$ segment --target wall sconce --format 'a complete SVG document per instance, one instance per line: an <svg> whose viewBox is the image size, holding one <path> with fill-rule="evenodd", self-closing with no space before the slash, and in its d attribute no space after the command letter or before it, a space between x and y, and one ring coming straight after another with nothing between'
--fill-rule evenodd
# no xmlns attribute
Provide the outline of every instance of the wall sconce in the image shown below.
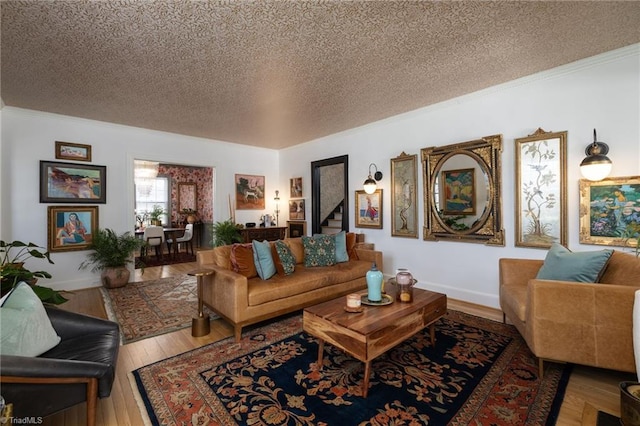
<svg viewBox="0 0 640 426"><path fill-rule="evenodd" d="M583 177L591 181L600 181L608 176L612 168L612 162L606 155L610 149L606 143L596 141L597 140L595 128L593 132L594 138L593 143L588 145L585 150L586 157L583 160L580 165L580 170Z"/></svg>
<svg viewBox="0 0 640 426"><path fill-rule="evenodd" d="M276 207L274 212L276 217L276 226L280 226L278 224L279 211L280 212L279 208L278 203L280 200L279 194L279 190L276 190L274 199L276 202Z"/></svg>
<svg viewBox="0 0 640 426"><path fill-rule="evenodd" d="M364 181L363 186L364 191L368 194L373 194L376 190L377 186L376 181L380 181L384 175L379 171L378 171L377 167L373 162L369 166L369 173L368 178ZM375 172L372 178L371 166L375 167Z"/></svg>

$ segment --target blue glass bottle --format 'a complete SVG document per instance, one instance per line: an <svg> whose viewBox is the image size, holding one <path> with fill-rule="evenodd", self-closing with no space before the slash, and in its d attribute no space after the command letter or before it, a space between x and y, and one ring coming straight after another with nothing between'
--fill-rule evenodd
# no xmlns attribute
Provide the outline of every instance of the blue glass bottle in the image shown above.
<svg viewBox="0 0 640 426"><path fill-rule="evenodd" d="M377 269L376 263L374 262L371 269L366 273L366 279L368 291L367 297L369 301L374 302L382 302L382 293L383 273Z"/></svg>

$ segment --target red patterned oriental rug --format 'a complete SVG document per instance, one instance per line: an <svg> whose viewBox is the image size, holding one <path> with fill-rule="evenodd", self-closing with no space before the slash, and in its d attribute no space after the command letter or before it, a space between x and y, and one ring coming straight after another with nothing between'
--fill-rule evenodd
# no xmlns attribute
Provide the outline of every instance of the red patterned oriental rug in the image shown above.
<svg viewBox="0 0 640 426"><path fill-rule="evenodd" d="M317 340L302 331L302 318L298 315L246 332L241 343L235 343L231 337L135 370L132 374L142 412L148 414L148 423L155 425L341 425L554 425L566 389L571 366L549 363L543 378L538 377L537 362L514 327L450 310L436 325L436 345L432 348L427 329L376 359L372 366L371 385L367 399L361 397L361 385L364 369L363 363L326 344L322 370L317 367Z"/></svg>
<svg viewBox="0 0 640 426"><path fill-rule="evenodd" d="M101 288L103 298L109 319L116 322L120 325L121 341L124 344L190 327L192 323L192 318L197 315L197 282L196 277L185 275L176 277L164 278L150 281L130 283L123 287L112 289ZM205 308L211 319L219 317Z"/></svg>

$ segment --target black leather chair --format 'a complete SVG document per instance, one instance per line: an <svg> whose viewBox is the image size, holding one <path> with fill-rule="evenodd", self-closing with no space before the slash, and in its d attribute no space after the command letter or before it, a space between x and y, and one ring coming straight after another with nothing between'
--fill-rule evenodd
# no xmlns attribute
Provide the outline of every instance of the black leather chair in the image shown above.
<svg viewBox="0 0 640 426"><path fill-rule="evenodd" d="M94 426L96 419L97 398L109 397L114 380L119 347L119 328L117 323L97 318L44 306L55 330L61 338L61 343L38 357L0 356L0 381L2 385L0 392L7 404L13 403L13 417L45 417L71 407L82 402L87 401L87 425Z"/></svg>

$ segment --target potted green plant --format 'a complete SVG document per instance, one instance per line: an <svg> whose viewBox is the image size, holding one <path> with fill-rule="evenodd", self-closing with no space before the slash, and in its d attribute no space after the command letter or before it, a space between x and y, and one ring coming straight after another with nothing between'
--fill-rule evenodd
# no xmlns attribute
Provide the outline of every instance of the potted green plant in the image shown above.
<svg viewBox="0 0 640 426"><path fill-rule="evenodd" d="M214 247L232 244L236 242L242 242L243 240L239 231L239 227L231 221L231 218L225 221L221 221L217 222L212 225L212 230L213 238L212 243Z"/></svg>
<svg viewBox="0 0 640 426"><path fill-rule="evenodd" d="M129 282L130 272L126 267L128 263L133 262L132 258L136 250L142 247L144 243L142 239L138 238L133 234L128 231L119 235L111 229L98 229L93 235L92 241L89 247L93 251L87 255L88 258L80 264L80 269L85 269L91 266L91 272L101 271L101 280L103 285L108 288L115 288L124 286Z"/></svg>
<svg viewBox="0 0 640 426"><path fill-rule="evenodd" d="M162 215L166 214L165 210L161 206L156 204L157 205L154 205L152 210L149 214L151 225L161 226L162 224L161 219Z"/></svg>
<svg viewBox="0 0 640 426"><path fill-rule="evenodd" d="M55 264L50 258L50 253L43 248L31 242L27 243L17 240L10 242L0 241L0 280L1 294L4 295L20 282L24 281L30 285L42 302L52 304L60 304L68 301L59 292L50 288L36 285L39 278L51 279L52 275L46 271L30 271L24 267L24 263L29 259L41 259L45 260L50 264Z"/></svg>

